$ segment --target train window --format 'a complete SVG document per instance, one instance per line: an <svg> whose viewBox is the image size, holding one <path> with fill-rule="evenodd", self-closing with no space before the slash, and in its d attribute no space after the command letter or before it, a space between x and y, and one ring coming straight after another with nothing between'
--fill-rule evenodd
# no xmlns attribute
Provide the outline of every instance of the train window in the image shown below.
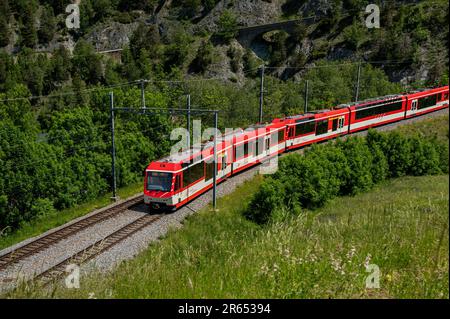
<svg viewBox="0 0 450 319"><path fill-rule="evenodd" d="M160 191L167 192L171 191L172 181L172 175L171 173L159 172L148 172L147 175L147 190L152 191Z"/></svg>
<svg viewBox="0 0 450 319"><path fill-rule="evenodd" d="M312 119L308 119L308 120L302 123L300 123L296 124L295 129L295 135L297 136L315 132L315 121Z"/></svg>
<svg viewBox="0 0 450 319"><path fill-rule="evenodd" d="M339 118L335 118L334 120L333 118L332 125L332 131L336 131L338 128L338 123L339 125L338 121L339 123Z"/></svg>
<svg viewBox="0 0 450 319"><path fill-rule="evenodd" d="M419 99L418 102L418 109L422 109L424 108L431 107L437 104L437 97L439 97L435 94Z"/></svg>
<svg viewBox="0 0 450 319"><path fill-rule="evenodd" d="M244 146L244 157L248 155L249 153L249 142L245 142L243 146Z"/></svg>
<svg viewBox="0 0 450 319"><path fill-rule="evenodd" d="M197 181L203 177L204 177L204 162L200 162L200 163L195 164L192 166L183 171L183 184L185 187Z"/></svg>
<svg viewBox="0 0 450 319"><path fill-rule="evenodd" d="M285 139L285 131L286 130L282 129L278 131L278 142L280 143L284 141Z"/></svg>
<svg viewBox="0 0 450 319"><path fill-rule="evenodd" d="M383 105L380 111L382 112L378 114L392 112L394 111L398 111L401 110L403 106L403 102L401 101L399 102L397 102Z"/></svg>
<svg viewBox="0 0 450 319"><path fill-rule="evenodd" d="M292 126L288 128L288 137L290 138L294 137L295 129L296 128Z"/></svg>
<svg viewBox="0 0 450 319"><path fill-rule="evenodd" d="M343 128L345 123L345 118L343 117L342 116L339 120L339 128Z"/></svg>
<svg viewBox="0 0 450 319"><path fill-rule="evenodd" d="M244 146L242 142L241 144L240 144L236 146L235 147L235 159L238 159L244 156Z"/></svg>
<svg viewBox="0 0 450 319"><path fill-rule="evenodd" d="M258 156L263 153L264 149L264 137L261 137L256 140L256 148L255 153L256 151L256 156Z"/></svg>
<svg viewBox="0 0 450 319"><path fill-rule="evenodd" d="M389 103L384 103L379 105L375 104L374 105L366 106L365 108L357 109L356 114L356 120L368 117L382 114L401 110L403 106L403 102L401 101L393 101Z"/></svg>
<svg viewBox="0 0 450 319"><path fill-rule="evenodd" d="M374 107L370 107L368 108L362 109L358 109L355 116L356 120L357 120L368 117L373 115Z"/></svg>
<svg viewBox="0 0 450 319"><path fill-rule="evenodd" d="M271 139L270 137L271 143L272 147L273 145L277 145L280 141L278 140L278 136L279 136L277 132L275 132L271 134Z"/></svg>
<svg viewBox="0 0 450 319"><path fill-rule="evenodd" d="M174 191L178 191L181 187L181 177L180 175L176 175L175 180Z"/></svg>
<svg viewBox="0 0 450 319"><path fill-rule="evenodd" d="M322 120L317 122L316 133L314 134L319 135L324 134L328 132L328 119L324 120Z"/></svg>
<svg viewBox="0 0 450 319"><path fill-rule="evenodd" d="M449 96L449 93L444 93L443 96L443 100L448 100Z"/></svg>

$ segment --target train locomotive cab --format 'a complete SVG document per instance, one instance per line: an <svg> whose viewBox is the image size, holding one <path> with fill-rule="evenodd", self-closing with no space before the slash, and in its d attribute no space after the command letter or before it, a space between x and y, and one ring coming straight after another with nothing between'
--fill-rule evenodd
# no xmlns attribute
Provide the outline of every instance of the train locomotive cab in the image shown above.
<svg viewBox="0 0 450 319"><path fill-rule="evenodd" d="M174 195L179 187L180 173L177 173L177 165L158 162L153 162L146 168L144 183L144 201L152 210L165 210L172 211L176 209L176 203L174 203ZM179 169L181 169L180 165Z"/></svg>
<svg viewBox="0 0 450 319"><path fill-rule="evenodd" d="M144 202L149 206L151 210L174 211L190 201L213 187L214 163L213 143L209 142L198 147L175 154L160 160L151 163L146 169L144 181ZM230 160L232 156L231 149L231 142L221 138L217 144L217 170L216 181L219 183L231 175L232 171Z"/></svg>

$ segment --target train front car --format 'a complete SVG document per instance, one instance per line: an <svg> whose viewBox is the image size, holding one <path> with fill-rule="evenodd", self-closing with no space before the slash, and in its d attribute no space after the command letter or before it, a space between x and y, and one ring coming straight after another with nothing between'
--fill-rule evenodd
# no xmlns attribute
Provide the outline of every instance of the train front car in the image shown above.
<svg viewBox="0 0 450 319"><path fill-rule="evenodd" d="M173 163L161 161L157 161L152 163L146 168L144 183L144 201L151 209L158 210L167 210L172 211L177 208L177 203L174 202L174 195L179 185L181 177L180 173L181 169L181 163Z"/></svg>

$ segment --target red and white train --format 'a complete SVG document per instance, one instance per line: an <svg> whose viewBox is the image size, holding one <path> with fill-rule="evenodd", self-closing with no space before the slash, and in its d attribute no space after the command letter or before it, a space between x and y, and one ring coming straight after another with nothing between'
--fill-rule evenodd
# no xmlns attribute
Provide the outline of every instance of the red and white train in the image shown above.
<svg viewBox="0 0 450 319"><path fill-rule="evenodd" d="M328 110L322 110L284 118L275 119L269 124L256 125L245 130L237 130L230 134L221 136L217 140L217 183L239 172L281 153L307 145L393 122L399 121L449 107L449 86L422 90L408 94L392 95L359 102L340 105ZM213 187L213 142L198 147L151 163L146 169L144 185L144 201L153 209L167 209L174 210L187 203Z"/></svg>

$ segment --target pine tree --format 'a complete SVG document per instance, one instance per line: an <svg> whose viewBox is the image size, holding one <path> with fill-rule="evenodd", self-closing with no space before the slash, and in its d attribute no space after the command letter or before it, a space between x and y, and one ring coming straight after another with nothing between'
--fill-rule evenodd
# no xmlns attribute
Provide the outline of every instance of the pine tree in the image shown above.
<svg viewBox="0 0 450 319"><path fill-rule="evenodd" d="M4 47L8 45L9 43L10 29L8 23L8 19L4 16L1 13L0 15L0 47Z"/></svg>
<svg viewBox="0 0 450 319"><path fill-rule="evenodd" d="M10 14L11 14L9 6L8 0L0 0L0 47L4 47L8 45L9 43L10 32L9 21Z"/></svg>
<svg viewBox="0 0 450 319"><path fill-rule="evenodd" d="M37 34L35 22L35 15L32 4L25 4L23 9L24 11L23 17L21 21L20 33L22 38L22 46L33 48L36 44L37 40Z"/></svg>
<svg viewBox="0 0 450 319"><path fill-rule="evenodd" d="M52 7L47 5L43 9L41 17L41 21L40 28L38 33L39 37L39 42L44 44L50 42L53 38L55 33L56 27L56 20L54 14L53 8Z"/></svg>

